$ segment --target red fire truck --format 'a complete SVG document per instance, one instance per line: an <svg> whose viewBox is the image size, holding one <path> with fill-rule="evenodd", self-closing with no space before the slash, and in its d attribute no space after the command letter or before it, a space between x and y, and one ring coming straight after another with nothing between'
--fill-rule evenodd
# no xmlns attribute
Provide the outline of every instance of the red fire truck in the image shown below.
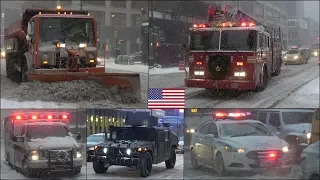
<svg viewBox="0 0 320 180"><path fill-rule="evenodd" d="M185 79L185 83L186 87L191 87L211 89L225 89L262 91L266 88L269 77L272 75L278 76L281 70L282 60L281 52L282 48L281 44L280 27L278 36L274 29L270 28L273 32L268 32L266 27L256 20L237 9L233 9L230 5L224 11L211 6L208 10L209 19L208 24L196 24L190 29L189 44L188 52L190 65L189 72Z"/></svg>

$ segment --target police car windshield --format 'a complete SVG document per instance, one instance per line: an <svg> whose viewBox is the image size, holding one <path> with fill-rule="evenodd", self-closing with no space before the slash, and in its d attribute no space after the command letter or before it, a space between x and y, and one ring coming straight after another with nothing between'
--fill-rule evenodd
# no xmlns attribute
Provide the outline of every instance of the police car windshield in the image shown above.
<svg viewBox="0 0 320 180"><path fill-rule="evenodd" d="M221 50L249 50L253 51L256 50L257 44L257 31L253 30L223 30L221 33Z"/></svg>
<svg viewBox="0 0 320 180"><path fill-rule="evenodd" d="M312 112L283 112L282 114L284 123L287 124L295 124L306 123L310 123L312 122L313 114Z"/></svg>
<svg viewBox="0 0 320 180"><path fill-rule="evenodd" d="M218 50L219 46L220 31L198 31L196 32L191 32L190 43L190 50Z"/></svg>
<svg viewBox="0 0 320 180"><path fill-rule="evenodd" d="M144 128L137 127L133 128L116 128L112 130L111 129L110 138L112 140L128 140L147 141L155 141L155 133L152 128Z"/></svg>
<svg viewBox="0 0 320 180"><path fill-rule="evenodd" d="M259 123L229 123L227 124L221 124L220 127L220 132L222 137L231 137L250 136L271 136L274 134L263 125Z"/></svg>
<svg viewBox="0 0 320 180"><path fill-rule="evenodd" d="M26 137L29 139L39 138L54 137L62 137L69 136L68 134L68 130L65 126L59 125L28 125L26 130Z"/></svg>
<svg viewBox="0 0 320 180"><path fill-rule="evenodd" d="M286 53L289 54L299 54L301 52L298 50L290 50Z"/></svg>
<svg viewBox="0 0 320 180"><path fill-rule="evenodd" d="M87 137L87 142L99 142L104 141L104 136L100 135L92 135Z"/></svg>

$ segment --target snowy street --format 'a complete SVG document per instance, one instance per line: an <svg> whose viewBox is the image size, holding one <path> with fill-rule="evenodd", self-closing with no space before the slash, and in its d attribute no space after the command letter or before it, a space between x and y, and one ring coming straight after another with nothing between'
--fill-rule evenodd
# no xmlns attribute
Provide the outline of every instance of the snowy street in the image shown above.
<svg viewBox="0 0 320 180"><path fill-rule="evenodd" d="M298 177L297 173L298 167L296 166L292 167L290 173L281 175L271 172L261 174L245 173L241 173L239 172L235 173L231 173L230 176L220 177L218 175L213 169L212 167L206 166L200 166L196 169L192 168L191 163L190 155L190 151L186 151L184 155L184 179L236 179L298 179ZM187 148L186 146L185 149Z"/></svg>
<svg viewBox="0 0 320 180"><path fill-rule="evenodd" d="M105 107L114 108L118 108L127 106L128 108L133 107L139 107L143 108L146 107L147 100L148 80L148 66L140 64L130 65L119 65L114 63L113 60L106 61L106 72L115 73L139 73L140 75L141 102L132 104L125 104L108 101L103 101L105 100L90 102L84 101L80 101L77 103L72 103L49 101L31 101L27 100L19 101L10 97L13 90L17 89L19 86L17 83L13 82L5 76L5 60L1 58L1 108L68 108L89 107L94 108L94 107L98 108ZM116 100L122 97L115 97Z"/></svg>
<svg viewBox="0 0 320 180"><path fill-rule="evenodd" d="M119 166L111 166L105 174L96 174L93 169L92 164L92 162L88 162L87 165L87 179L143 179L138 176L138 171L125 167ZM182 179L183 173L183 155L179 154L177 154L176 164L174 168L172 169L167 169L164 162L159 164L153 165L151 175L147 178L142 178L145 179Z"/></svg>
<svg viewBox="0 0 320 180"><path fill-rule="evenodd" d="M189 108L208 108L212 107L227 108L236 108L240 107L247 108L281 108L279 107L293 108L306 107L304 108L319 107L319 71L318 58L312 57L307 64L297 65L283 65L280 76L271 77L268 83L268 87L262 92L230 92L224 91L216 93L205 90L206 89L190 88L186 88L186 106ZM176 68L157 69L159 68L149 70L149 88L170 88L184 87L184 80L185 72Z"/></svg>

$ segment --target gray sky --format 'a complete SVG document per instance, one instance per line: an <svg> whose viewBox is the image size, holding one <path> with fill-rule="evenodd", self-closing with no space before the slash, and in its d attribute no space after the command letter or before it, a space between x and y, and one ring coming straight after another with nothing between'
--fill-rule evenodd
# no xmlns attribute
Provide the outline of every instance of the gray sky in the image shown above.
<svg viewBox="0 0 320 180"><path fill-rule="evenodd" d="M305 16L308 17L312 18L318 22L319 24L319 1L313 0L315 1L304 1L304 6L305 6L304 8Z"/></svg>

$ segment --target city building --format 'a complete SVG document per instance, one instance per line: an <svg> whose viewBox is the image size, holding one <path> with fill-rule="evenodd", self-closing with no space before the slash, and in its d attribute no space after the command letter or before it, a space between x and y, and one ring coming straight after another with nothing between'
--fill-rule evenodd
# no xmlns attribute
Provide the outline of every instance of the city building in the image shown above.
<svg viewBox="0 0 320 180"><path fill-rule="evenodd" d="M308 27L308 31L309 35L308 40L308 45L312 45L318 43L319 43L319 23L317 23L314 19L310 18L304 18L307 23Z"/></svg>

